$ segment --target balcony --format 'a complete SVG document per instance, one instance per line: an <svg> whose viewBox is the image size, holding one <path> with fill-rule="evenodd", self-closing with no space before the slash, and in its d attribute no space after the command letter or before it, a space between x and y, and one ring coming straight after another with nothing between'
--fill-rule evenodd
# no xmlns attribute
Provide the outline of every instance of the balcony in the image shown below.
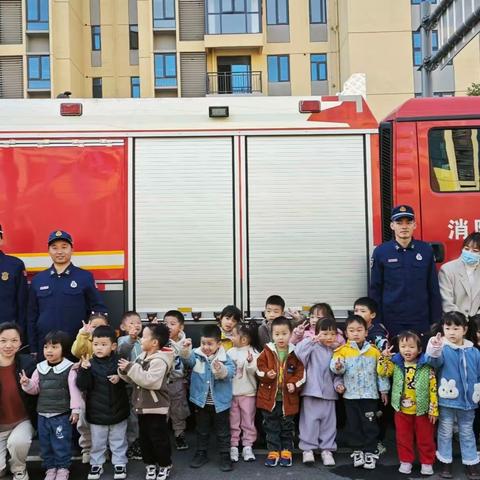
<svg viewBox="0 0 480 480"><path fill-rule="evenodd" d="M262 76L260 71L254 71L250 72L207 72L207 95L243 95L262 94Z"/></svg>

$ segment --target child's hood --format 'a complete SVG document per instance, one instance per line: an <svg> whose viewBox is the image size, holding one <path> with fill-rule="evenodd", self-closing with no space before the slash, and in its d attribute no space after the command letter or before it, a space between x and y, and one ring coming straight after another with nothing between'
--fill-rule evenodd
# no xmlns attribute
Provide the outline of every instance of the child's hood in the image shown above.
<svg viewBox="0 0 480 480"><path fill-rule="evenodd" d="M61 373L73 365L73 362L65 358L59 363L54 365L50 365L46 359L37 365L37 369L39 373L45 375L51 370L56 374Z"/></svg>
<svg viewBox="0 0 480 480"><path fill-rule="evenodd" d="M141 359L147 361L151 361L155 359L161 359L166 362L169 367L173 364L175 354L173 349L169 347L163 347L163 348L154 353L148 356L146 352L143 353Z"/></svg>
<svg viewBox="0 0 480 480"><path fill-rule="evenodd" d="M203 352L200 347L198 347L194 349L194 353L199 356L210 362L211 361L217 360L221 362L226 362L227 360L227 355L225 350L223 346L220 346L216 353L215 354L212 358L207 357Z"/></svg>
<svg viewBox="0 0 480 480"><path fill-rule="evenodd" d="M391 361L395 364L402 368L404 368L405 364L405 362L403 358L400 353L396 353L392 358ZM426 364L426 358L424 353L420 353L416 360L417 367L420 367Z"/></svg>
<svg viewBox="0 0 480 480"><path fill-rule="evenodd" d="M278 358L278 355L276 347L274 342L270 342L265 345L265 348L269 348ZM295 349L295 345L289 343L288 348L288 354L292 353Z"/></svg>
<svg viewBox="0 0 480 480"><path fill-rule="evenodd" d="M443 342L444 346L448 346L453 349L457 350L470 348L474 347L473 343L470 341L466 339L464 339L464 343L462 345L458 345L454 344L446 339L447 338L443 338Z"/></svg>
<svg viewBox="0 0 480 480"><path fill-rule="evenodd" d="M335 353L339 351L343 348L348 348L356 351L362 354L366 352L371 348L377 348L373 346L370 343L365 340L361 350L358 345L355 341L352 341L348 340L345 344L340 346L335 349Z"/></svg>

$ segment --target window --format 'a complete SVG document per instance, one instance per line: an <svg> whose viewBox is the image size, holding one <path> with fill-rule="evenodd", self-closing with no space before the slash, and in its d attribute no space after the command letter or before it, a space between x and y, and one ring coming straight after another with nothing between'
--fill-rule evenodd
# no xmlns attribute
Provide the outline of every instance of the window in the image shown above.
<svg viewBox="0 0 480 480"><path fill-rule="evenodd" d="M274 82L290 82L289 71L289 55L270 55L267 57L268 67L268 81L273 83Z"/></svg>
<svg viewBox="0 0 480 480"><path fill-rule="evenodd" d="M455 129L430 129L428 140L432 191L439 192L480 191L480 128L457 128Z"/></svg>
<svg viewBox="0 0 480 480"><path fill-rule="evenodd" d="M230 34L253 33L260 33L261 29L260 4L260 0L207 0L207 28L208 34Z"/></svg>
<svg viewBox="0 0 480 480"><path fill-rule="evenodd" d="M153 28L175 28L175 0L153 0Z"/></svg>
<svg viewBox="0 0 480 480"><path fill-rule="evenodd" d="M326 0L309 0L310 8L310 24L323 24L327 23L327 7Z"/></svg>
<svg viewBox="0 0 480 480"><path fill-rule="evenodd" d="M420 5L422 0L411 0L411 4L414 5ZM431 5L432 4L436 4L437 2L437 0L430 0Z"/></svg>
<svg viewBox="0 0 480 480"><path fill-rule="evenodd" d="M322 81L327 80L327 54L312 54L310 58L311 64L311 81Z"/></svg>
<svg viewBox="0 0 480 480"><path fill-rule="evenodd" d="M140 77L132 77L130 78L131 88L131 97L134 98L140 98Z"/></svg>
<svg viewBox="0 0 480 480"><path fill-rule="evenodd" d="M267 25L288 25L289 23L288 0L267 0Z"/></svg>
<svg viewBox="0 0 480 480"><path fill-rule="evenodd" d="M138 25L129 25L129 49L132 50L138 50Z"/></svg>
<svg viewBox="0 0 480 480"><path fill-rule="evenodd" d="M93 26L92 24L91 29L91 40L92 50L95 51L100 51L101 49L101 27L97 25Z"/></svg>
<svg viewBox="0 0 480 480"><path fill-rule="evenodd" d="M49 11L48 0L27 0L27 30L40 30L44 31L49 29Z"/></svg>
<svg viewBox="0 0 480 480"><path fill-rule="evenodd" d="M155 87L177 87L176 70L176 54L172 53L172 54L154 54L155 72Z"/></svg>
<svg viewBox="0 0 480 480"><path fill-rule="evenodd" d="M50 60L49 55L33 55L28 57L28 89L39 89L46 90L50 89L51 85L50 76Z"/></svg>
<svg viewBox="0 0 480 480"><path fill-rule="evenodd" d="M416 31L412 32L413 61L414 66L418 66L422 65L422 47L421 34L420 29ZM438 51L438 30L431 30L431 38L432 52Z"/></svg>
<svg viewBox="0 0 480 480"><path fill-rule="evenodd" d="M102 84L102 78L98 77L94 78L92 78L92 97L95 98L101 98L103 97Z"/></svg>

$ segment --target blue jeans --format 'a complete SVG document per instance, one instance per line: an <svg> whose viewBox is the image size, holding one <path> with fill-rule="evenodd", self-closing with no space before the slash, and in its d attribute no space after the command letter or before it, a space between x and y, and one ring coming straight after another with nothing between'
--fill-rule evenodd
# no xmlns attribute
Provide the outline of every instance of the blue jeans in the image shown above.
<svg viewBox="0 0 480 480"><path fill-rule="evenodd" d="M465 465L476 465L479 461L476 446L475 436L473 430L473 423L475 415L475 410L464 410L440 406L437 439L437 458L444 463L452 463L452 445L453 427L456 419L458 425L462 462Z"/></svg>
<svg viewBox="0 0 480 480"><path fill-rule="evenodd" d="M38 416L38 433L40 445L40 450L44 468L48 470L52 468L64 468L69 469L71 461L72 427L69 420L69 414L63 414L51 417Z"/></svg>

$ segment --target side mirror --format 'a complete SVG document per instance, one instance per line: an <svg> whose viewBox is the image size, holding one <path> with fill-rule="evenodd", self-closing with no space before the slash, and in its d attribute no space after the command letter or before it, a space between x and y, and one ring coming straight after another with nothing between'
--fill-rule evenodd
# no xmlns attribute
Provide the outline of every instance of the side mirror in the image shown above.
<svg viewBox="0 0 480 480"><path fill-rule="evenodd" d="M443 244L444 243L436 242L428 242L431 247L432 247L434 254L435 262L438 263L443 263L443 262L445 258L445 248Z"/></svg>

